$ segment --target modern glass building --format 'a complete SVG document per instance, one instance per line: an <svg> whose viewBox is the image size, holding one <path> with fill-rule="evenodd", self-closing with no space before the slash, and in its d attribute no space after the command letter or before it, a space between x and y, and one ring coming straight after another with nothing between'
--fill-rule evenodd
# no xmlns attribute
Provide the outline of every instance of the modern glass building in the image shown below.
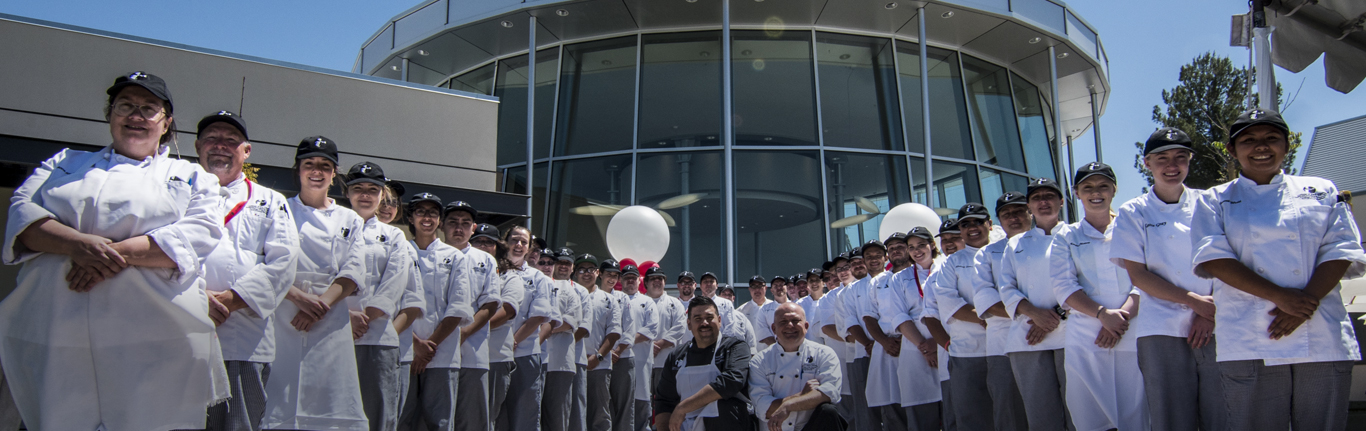
<svg viewBox="0 0 1366 431"><path fill-rule="evenodd" d="M664 213L672 234L665 268L716 272L725 281L798 273L876 236L882 213L903 202L918 202L948 212L967 202L993 201L1002 191L1023 190L1029 177L1057 177L1068 172L1067 143L1091 127L1109 92L1106 54L1095 31L1061 2L1050 0L966 0L920 2L897 0L589 0L583 1L433 0L393 18L360 50L356 72L499 97L497 166L501 191L529 194L533 230L555 244L606 256L604 233L614 211L626 205L652 206Z"/></svg>

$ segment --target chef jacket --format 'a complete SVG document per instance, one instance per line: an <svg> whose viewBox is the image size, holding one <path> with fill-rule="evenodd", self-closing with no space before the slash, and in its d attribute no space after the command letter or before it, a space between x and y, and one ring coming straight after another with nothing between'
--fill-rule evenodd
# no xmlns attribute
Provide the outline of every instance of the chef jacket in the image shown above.
<svg viewBox="0 0 1366 431"><path fill-rule="evenodd" d="M587 320L584 324L589 327L589 335L585 337L587 341L585 355L591 354L596 355L602 345L603 340L612 334L622 335L621 314L617 299L613 294L601 289L594 289L589 295L589 300L582 305L588 309ZM611 370L612 363L606 355L593 370ZM610 357L610 347L608 355Z"/></svg>
<svg viewBox="0 0 1366 431"><path fill-rule="evenodd" d="M660 327L659 316L655 308L653 299L644 294L638 293L626 294L626 301L624 305L628 307L631 313L631 317L635 324L636 334L646 336L650 341L635 344L635 336L630 340L626 340L630 347L621 354L621 358L632 358L643 353L643 361L651 358L652 341L659 337Z"/></svg>
<svg viewBox="0 0 1366 431"><path fill-rule="evenodd" d="M827 396L831 404L838 404L840 400L841 375L841 363L833 350L826 346L804 339L796 352L788 352L778 344L761 352L752 359L749 372L750 396L754 403L755 415L762 425L766 423L764 416L773 402L801 393L805 389L807 381L814 379L820 382L816 390ZM805 427L814 410L792 411L782 425L784 431L800 431Z"/></svg>
<svg viewBox="0 0 1366 431"><path fill-rule="evenodd" d="M684 334L688 332L686 306L676 298L668 295L662 295L658 298L654 299L660 320L660 339L670 341L674 346L661 349L658 354L654 356L653 369L662 369L664 361L683 341Z"/></svg>
<svg viewBox="0 0 1366 431"><path fill-rule="evenodd" d="M751 349L741 340L728 336L723 336L709 348L697 348L695 344L689 343L677 349L666 359L661 378L656 387L656 396L653 402L653 411L657 414L673 411L682 400L694 394L678 394L676 376L680 369L690 366L703 366L714 361L721 374L708 384L722 397L717 402L719 413L716 418L702 418L705 430L742 431L754 429L754 418L750 411L749 384Z"/></svg>
<svg viewBox="0 0 1366 431"><path fill-rule="evenodd" d="M515 358L513 338L516 329L513 325L515 319L515 315L510 317L499 327L490 329L489 338L489 345L490 363L500 363L513 362ZM501 303L500 308L512 307L515 313L520 308L525 292L524 282L514 270L510 269L505 272L496 275L495 284L498 288Z"/></svg>
<svg viewBox="0 0 1366 431"><path fill-rule="evenodd" d="M1191 227L1195 209L1204 191L1183 187L1183 192L1176 203L1166 204L1152 191L1127 201L1118 209L1111 246L1111 260L1122 267L1124 259L1145 265L1149 271L1176 286L1202 296L1212 296L1213 281L1196 276L1193 269ZM1129 328L1138 337L1158 335L1184 338L1188 336L1194 313L1188 306L1152 296L1140 291L1142 312L1146 318Z"/></svg>
<svg viewBox="0 0 1366 431"><path fill-rule="evenodd" d="M1036 307L1052 312L1061 303L1054 291L1050 254L1054 236L1064 227L1060 222L1053 230L1053 235L1046 234L1043 229L1036 227L1009 240L1003 250L1003 256L995 280L1005 307L1012 320L1004 347L1007 352L1042 351L1065 348L1067 320L1061 320L1058 327L1046 335L1038 344L1028 345L1027 334L1031 327L1028 316L1018 313L1019 304L1026 299Z"/></svg>
<svg viewBox="0 0 1366 431"><path fill-rule="evenodd" d="M574 332L582 325L580 321L582 314L578 296L574 289L575 283L568 280L550 280L552 303L556 304L559 324L571 328L566 332L552 333L546 340L542 348L542 362L547 365L546 372L576 372L576 361L573 356L577 353L575 348ZM561 329L559 325L552 329Z"/></svg>
<svg viewBox="0 0 1366 431"><path fill-rule="evenodd" d="M466 247L462 251L468 257L465 261L468 268L467 275L470 279L469 285L471 290L471 309L476 311L487 304L501 305L500 298L500 287L493 283L497 277L497 263L493 256L481 250L474 248L467 243ZM487 370L489 365L489 328L487 322L485 325L472 333L461 345L462 355L461 368L480 369ZM468 326L469 320L461 323Z"/></svg>
<svg viewBox="0 0 1366 431"><path fill-rule="evenodd" d="M1137 289L1133 286L1126 270L1110 261L1110 241L1115 225L1112 221L1103 233L1084 220L1066 226L1053 236L1050 257L1056 299L1066 307L1065 300L1077 291L1084 291L1092 300L1108 309L1119 309ZM1070 319L1066 333L1066 346L1100 350L1094 343L1102 328L1100 321L1095 317L1098 310L1083 310L1079 313L1070 314L1076 319ZM1136 336L1126 332L1114 347L1115 351L1136 351ZM1142 313L1142 302L1136 316L1131 316L1130 324L1135 325L1148 317Z"/></svg>
<svg viewBox="0 0 1366 431"><path fill-rule="evenodd" d="M402 231L393 226L379 221L377 217L372 216L364 224L361 231L363 242L363 257L367 289L358 290L359 294L345 298L348 308L352 311L364 312L367 308L375 308L384 314L368 321L368 331L355 341L355 345L370 345L392 347L400 347L398 335L390 322L397 311L403 294L413 280L411 273L414 267L411 254L405 250L408 246Z"/></svg>
<svg viewBox="0 0 1366 431"><path fill-rule="evenodd" d="M414 268L408 271L410 279L397 307L401 315L403 310L416 309L419 317L424 314L427 300L421 280L421 271L418 265L418 253L411 241L404 247ZM410 363L414 360L412 345L415 320L409 322L408 328L398 334L400 354L400 363Z"/></svg>
<svg viewBox="0 0 1366 431"><path fill-rule="evenodd" d="M471 296L469 285L469 278L464 275L468 269L465 261L466 255L453 247L438 240L432 242L427 249L418 249L416 243L411 243L418 256L418 269L426 305L421 318L413 322L413 332L417 337L425 340L430 338L441 321L449 317L460 318L462 323L472 319ZM459 345L459 331L455 330L440 343L428 368L459 368L462 360Z"/></svg>
<svg viewBox="0 0 1366 431"><path fill-rule="evenodd" d="M514 303L516 315L509 322L510 330L512 334L507 342L511 343L515 342L515 334L530 317L545 317L548 322L558 322L561 317L558 310L559 304L554 301L552 280L543 273L524 262L521 266L509 270L509 273L518 276L523 284L520 303ZM537 341L539 329L514 347L514 356L518 358L541 353L540 345Z"/></svg>
<svg viewBox="0 0 1366 431"><path fill-rule="evenodd" d="M948 257L935 276L930 288L934 289L941 319L951 339L949 350L950 355L956 357L984 357L989 355L986 344L987 329L976 323L959 320L953 314L963 307L973 305L972 299L975 292L976 267L975 260L978 249L971 246L970 245Z"/></svg>

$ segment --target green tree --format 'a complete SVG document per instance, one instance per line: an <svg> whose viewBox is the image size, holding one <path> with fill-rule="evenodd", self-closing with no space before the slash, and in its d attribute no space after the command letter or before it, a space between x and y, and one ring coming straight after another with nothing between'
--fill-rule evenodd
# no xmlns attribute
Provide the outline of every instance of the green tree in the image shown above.
<svg viewBox="0 0 1366 431"><path fill-rule="evenodd" d="M1198 56L1180 69L1178 86L1162 92L1163 106L1154 105L1151 119L1161 127L1172 127L1180 129L1190 136L1194 147L1189 174L1185 182L1188 187L1204 189L1229 181L1236 176L1236 162L1226 150L1231 125L1246 108L1250 69L1235 66L1229 58L1208 52ZM1293 131L1288 138L1290 145L1284 168L1287 173L1291 173L1296 151L1300 145L1301 134ZM1143 142L1135 142L1136 152L1134 166L1145 178L1149 187L1154 183L1151 174L1142 164ZM1280 106L1281 86L1277 84L1277 106ZM1256 75L1251 83L1254 89ZM1258 97L1254 94L1253 99L1255 104Z"/></svg>

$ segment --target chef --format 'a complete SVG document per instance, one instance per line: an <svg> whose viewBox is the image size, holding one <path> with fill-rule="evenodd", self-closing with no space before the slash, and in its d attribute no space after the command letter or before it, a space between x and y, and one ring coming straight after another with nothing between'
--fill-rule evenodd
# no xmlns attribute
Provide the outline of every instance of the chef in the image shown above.
<svg viewBox="0 0 1366 431"><path fill-rule="evenodd" d="M592 254L581 254L575 261L574 277L576 282L588 290L588 300L581 305L586 308L584 326L589 329L585 339L587 372L586 429L594 431L608 431L612 429L612 420L610 406L611 353L621 336L621 324L617 301L612 294L598 286L600 270L603 274L610 272L614 274L619 273L619 268L602 266Z"/></svg>
<svg viewBox="0 0 1366 431"><path fill-rule="evenodd" d="M765 329L759 325L759 317L766 307L770 313L776 308L776 304L772 304L767 297L768 287L761 276L756 275L751 277L748 283L748 288L750 295L750 300L738 307L737 311L741 312L755 329L757 338L766 344L772 344L773 340L768 339L772 334L765 334Z"/></svg>
<svg viewBox="0 0 1366 431"><path fill-rule="evenodd" d="M756 421L750 412L749 381L751 357L750 348L744 341L722 334L721 319L714 301L705 296L698 296L690 302L688 310L688 325L693 337L690 341L668 357L654 402L655 422L659 428L671 431L752 431L757 429Z"/></svg>
<svg viewBox="0 0 1366 431"><path fill-rule="evenodd" d="M654 341L653 346L652 375L648 386L652 394L660 379L662 373L664 362L667 358L684 339L684 335L687 331L687 320L685 307L677 298L667 295L664 289L665 279L662 274L657 277L646 277L646 294L654 299L660 318L660 337ZM653 413L646 418L653 418Z"/></svg>
<svg viewBox="0 0 1366 431"><path fill-rule="evenodd" d="M496 422L497 430L536 431L541 429L541 412L544 384L544 366L538 339L554 325L560 317L554 302L552 280L534 266L527 259L534 247L530 231L525 226L515 225L504 234L504 240L508 247L508 259L513 268L507 272L520 278L524 287L509 325L512 334L508 342L512 343L514 365L505 402L500 409L500 415L507 418Z"/></svg>
<svg viewBox="0 0 1366 431"><path fill-rule="evenodd" d="M775 334L772 333L771 325L773 317L777 307L790 301L789 293L787 284L775 281L772 288L773 300L765 304L767 309L761 309L755 316L756 318L753 327L756 333L756 337L759 341L759 348L763 349L774 344L776 340ZM750 281L751 286L757 284L761 285L765 282L761 276L754 276Z"/></svg>
<svg viewBox="0 0 1366 431"><path fill-rule="evenodd" d="M562 247L554 253L555 262L552 269L552 298L558 309L560 320L558 325L552 325L551 332L541 347L546 354L543 360L546 366L545 391L542 403L542 428L548 431L562 431L569 430L569 422L573 396L572 388L576 367L574 331L581 325L581 304L573 283L569 278L573 268L574 254L570 248Z"/></svg>
<svg viewBox="0 0 1366 431"><path fill-rule="evenodd" d="M838 357L830 347L805 339L809 326L803 309L793 302L777 306L772 326L778 341L774 347L763 351L751 361L749 377L750 389L749 394L760 422L768 431L844 430L847 425L834 406L840 399L841 364Z"/></svg>
<svg viewBox="0 0 1366 431"><path fill-rule="evenodd" d="M902 429L931 431L940 425L941 418L940 403L941 397L938 368L948 365L939 362L940 353L926 326L918 318L926 312L921 290L930 277L935 254L930 246L932 238L927 228L916 226L907 233L894 233L884 242L894 273L886 286L874 291L880 311L879 329L898 338L901 346L900 355L895 358L895 376L890 378L897 380L899 419L905 421ZM884 423L888 416L884 413Z"/></svg>
<svg viewBox="0 0 1366 431"><path fill-rule="evenodd" d="M487 431L489 398L488 392L489 352L488 338L489 334L488 322L501 303L498 288L495 284L497 263L490 254L473 247L470 242L475 234L478 211L465 201L455 201L446 205L442 229L447 243L465 255L463 275L468 278L470 307L473 311L472 317L460 327L457 343L462 352L458 366L460 370L455 409L456 415L462 419L455 423L454 429L462 431ZM496 241L497 234L496 230L491 234Z"/></svg>
<svg viewBox="0 0 1366 431"><path fill-rule="evenodd" d="M881 317L877 292L888 289L895 274L908 268L909 261L903 261L901 266L895 266L890 270L885 270L887 250L881 241L874 239L861 246L861 254L868 276L854 284L854 289L862 298L857 304L856 310L862 330L875 343L869 359L865 393L875 424L880 423L883 429L907 429L906 417L901 405L897 365L897 357L901 352L902 344L893 327L883 328L879 321Z"/></svg>
<svg viewBox="0 0 1366 431"><path fill-rule="evenodd" d="M661 338L662 324L655 300L647 294L641 292L639 279L633 283L625 283L632 277L624 277L623 291L627 293L636 319L640 323L634 343L628 348L629 355L633 365L631 378L634 398L631 427L622 429L628 431L648 430L650 420L651 378L653 366L653 349L655 340ZM657 284L661 292L665 276L661 266L653 265L644 274L645 285Z"/></svg>
<svg viewBox="0 0 1366 431"><path fill-rule="evenodd" d="M421 287L424 314L412 323L413 332L408 336L414 347L413 365L410 372L400 377L409 380L400 415L400 427L410 430L417 414L425 411L421 393L430 393L430 386L445 381L433 381L442 371L421 372L433 358L435 349L421 337L430 333L444 312L448 291L456 265L461 265L464 257L458 250L439 240L437 236L441 224L442 202L438 196L428 193L420 193L413 196L408 204L409 226L415 237L409 244L415 250L417 282Z"/></svg>
<svg viewBox="0 0 1366 431"><path fill-rule="evenodd" d="M969 203L960 208L957 220L965 246L947 258L936 273L931 285L939 308L939 315L946 324L951 339L949 346L949 368L952 373L950 392L957 424L960 428L972 430L987 429L1019 429L1025 424L1009 423L1010 412L997 409L988 387L988 352L986 344L986 323L975 309L972 301L976 276L975 256L979 249L988 245L991 222L986 208L978 203Z"/></svg>

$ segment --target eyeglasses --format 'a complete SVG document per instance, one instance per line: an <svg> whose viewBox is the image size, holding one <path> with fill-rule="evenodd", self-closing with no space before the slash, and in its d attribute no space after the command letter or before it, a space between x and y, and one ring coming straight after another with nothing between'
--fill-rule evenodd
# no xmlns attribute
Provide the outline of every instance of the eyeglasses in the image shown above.
<svg viewBox="0 0 1366 431"><path fill-rule="evenodd" d="M440 212L436 210L417 210L413 212L413 217L422 217L439 218Z"/></svg>
<svg viewBox="0 0 1366 431"><path fill-rule="evenodd" d="M111 113L116 116L125 117L135 112L142 118L148 121L158 121L165 112L164 108L155 106L133 104L129 102L123 101L111 105Z"/></svg>
<svg viewBox="0 0 1366 431"><path fill-rule="evenodd" d="M597 269L591 268L581 268L577 270L574 272L577 274L586 274L594 272Z"/></svg>
<svg viewBox="0 0 1366 431"><path fill-rule="evenodd" d="M471 241L471 244L482 247L487 246L496 246L497 242L495 241L484 239L479 240Z"/></svg>
<svg viewBox="0 0 1366 431"><path fill-rule="evenodd" d="M850 267L848 266L839 266L834 268L835 273L836 272L846 272L850 271Z"/></svg>

